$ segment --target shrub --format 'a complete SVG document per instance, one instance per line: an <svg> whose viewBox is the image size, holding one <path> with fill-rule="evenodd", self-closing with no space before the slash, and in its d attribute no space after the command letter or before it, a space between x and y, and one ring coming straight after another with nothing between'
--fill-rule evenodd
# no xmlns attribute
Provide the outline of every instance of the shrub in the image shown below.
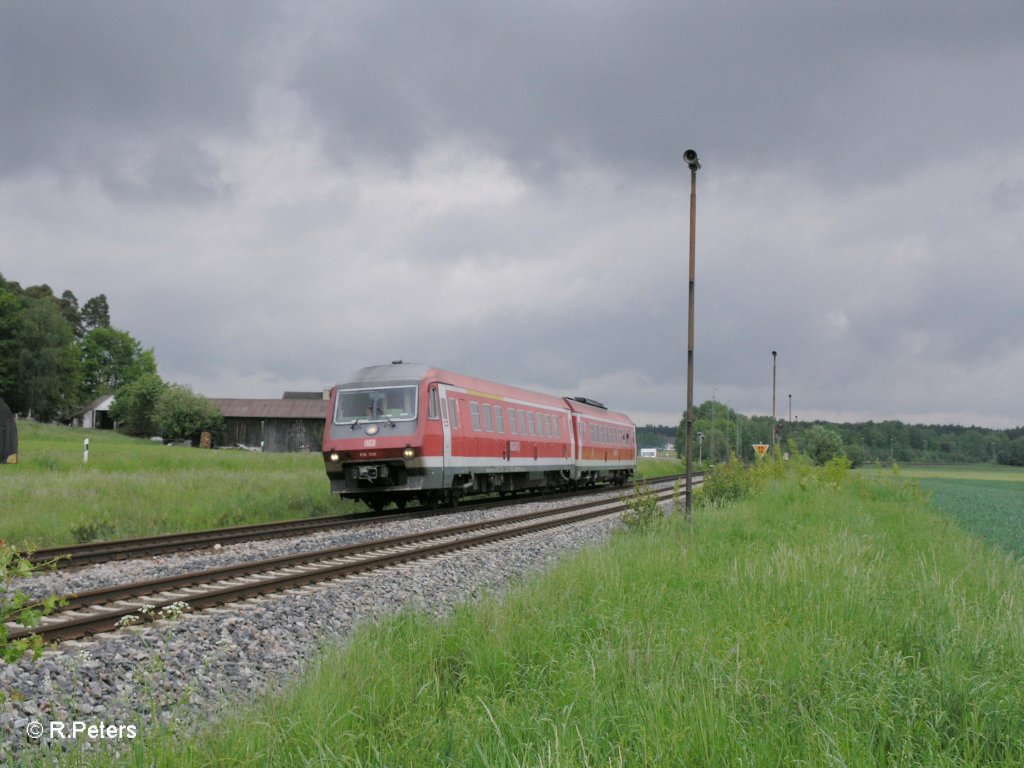
<svg viewBox="0 0 1024 768"><path fill-rule="evenodd" d="M224 427L223 417L214 405L206 398L193 392L189 387L179 384L172 384L167 386L158 399L154 413L155 421L165 439L176 440L184 439L193 440L203 431L208 431L216 435L223 435Z"/></svg>
<svg viewBox="0 0 1024 768"><path fill-rule="evenodd" d="M847 481L852 464L850 460L844 456L836 456L826 462L821 471L823 481L827 485L834 487L840 487Z"/></svg>
<svg viewBox="0 0 1024 768"><path fill-rule="evenodd" d="M622 513L621 518L628 530L641 530L650 527L653 522L663 517L663 512L659 506L656 494L645 484L638 484L634 486L632 498L626 502L627 510Z"/></svg>
<svg viewBox="0 0 1024 768"><path fill-rule="evenodd" d="M695 501L701 506L725 503L743 498L752 491L754 484L754 479L751 473L737 457L732 456L728 462L717 465L705 474L703 483L695 496Z"/></svg>
<svg viewBox="0 0 1024 768"><path fill-rule="evenodd" d="M123 431L133 435L147 436L157 434L159 430L156 421L156 407L167 386L156 373L143 375L116 390L114 401L110 408L110 415Z"/></svg>
<svg viewBox="0 0 1024 768"><path fill-rule="evenodd" d="M823 466L834 457L844 455L842 438L836 431L816 424L806 435L806 453L818 466Z"/></svg>

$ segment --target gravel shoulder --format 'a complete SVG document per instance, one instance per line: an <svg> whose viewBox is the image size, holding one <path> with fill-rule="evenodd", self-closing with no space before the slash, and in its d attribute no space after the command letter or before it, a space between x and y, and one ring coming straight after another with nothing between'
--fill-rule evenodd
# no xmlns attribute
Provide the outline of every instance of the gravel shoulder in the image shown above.
<svg viewBox="0 0 1024 768"><path fill-rule="evenodd" d="M442 615L459 603L502 590L522 577L538 572L570 552L602 543L620 523L617 514L586 523L552 530L370 574L329 582L105 635L90 640L63 644L34 662L24 659L17 664L0 666L0 687L7 696L0 708L0 764L25 749L47 751L76 744L55 739L47 750L50 722L134 725L140 734L160 723L177 722L184 726L208 720L225 702L249 700L302 670L324 643L343 641L359 622L378 618L408 607ZM511 514L508 507L316 534L288 539L247 543L211 550L92 566L80 570L40 575L22 587L35 593L72 591L311 550ZM45 738L34 741L26 734L34 721L42 724ZM515 508L517 512L556 506L555 502L539 502Z"/></svg>

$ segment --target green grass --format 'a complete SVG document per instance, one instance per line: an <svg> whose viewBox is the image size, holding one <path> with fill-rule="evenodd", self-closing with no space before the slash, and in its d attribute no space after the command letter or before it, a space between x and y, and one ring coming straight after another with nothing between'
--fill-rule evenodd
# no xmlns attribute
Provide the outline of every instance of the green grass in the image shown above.
<svg viewBox="0 0 1024 768"><path fill-rule="evenodd" d="M189 739L159 728L144 729L127 763L142 766L555 766L914 766L1024 765L1024 569L1019 561L985 545L930 508L913 489L858 480L837 488L805 474L800 482L775 483L745 502L697 513L692 531L675 518L647 533L618 536L608 547L586 551L501 601L486 599L441 621L410 613L360 629L346 649L328 649L304 677L285 692L228 713L225 721Z"/></svg>
<svg viewBox="0 0 1024 768"><path fill-rule="evenodd" d="M86 431L22 421L19 425L19 464L0 467L0 538L22 546L51 546L98 538L118 538L346 512L355 506L331 496L320 454L263 454L238 451L210 451L165 446L104 431ZM83 437L90 438L89 462L83 464Z"/></svg>
<svg viewBox="0 0 1024 768"><path fill-rule="evenodd" d="M935 478L921 480L921 487L930 494L933 504L950 516L967 531L1011 552L1020 557L1024 557L1024 482L965 480Z"/></svg>
<svg viewBox="0 0 1024 768"><path fill-rule="evenodd" d="M1024 468L986 464L978 465L898 465L896 472L900 477L912 479L933 479L976 480L1018 483L1024 483ZM868 466L860 471L870 475L884 478L893 476L893 470L887 466L876 467Z"/></svg>
<svg viewBox="0 0 1024 768"><path fill-rule="evenodd" d="M639 458L637 461L637 475L642 478L646 478L661 477L678 474L685 472L685 464L681 461L675 459L657 458Z"/></svg>
<svg viewBox="0 0 1024 768"><path fill-rule="evenodd" d="M23 421L19 422L19 464L0 467L0 539L25 547L56 546L90 540L150 535L364 510L366 506L332 497L320 454L264 454L240 451L210 451L166 446L105 431L72 429ZM642 478L681 472L681 463L669 460L642 460L637 472ZM89 462L83 464L83 439L90 439Z"/></svg>
<svg viewBox="0 0 1024 768"><path fill-rule="evenodd" d="M932 466L898 467L896 474L901 478L914 480L930 497L935 507L948 515L968 532L1024 558L1024 468L989 465ZM871 476L892 478L894 473L888 468L880 470L872 469L864 470Z"/></svg>

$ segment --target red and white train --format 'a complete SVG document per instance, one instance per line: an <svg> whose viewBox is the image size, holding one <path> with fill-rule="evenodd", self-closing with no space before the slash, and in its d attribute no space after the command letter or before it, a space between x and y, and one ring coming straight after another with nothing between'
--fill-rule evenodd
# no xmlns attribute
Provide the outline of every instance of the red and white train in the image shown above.
<svg viewBox="0 0 1024 768"><path fill-rule="evenodd" d="M623 484L634 475L637 457L635 427L629 418L586 398L555 397L422 365L398 362L363 368L349 381L333 388L323 439L323 457L333 493L362 500L377 511L393 502L402 509L411 498L424 504L455 503L465 494L496 492L503 494L522 490L571 488L605 482Z"/></svg>

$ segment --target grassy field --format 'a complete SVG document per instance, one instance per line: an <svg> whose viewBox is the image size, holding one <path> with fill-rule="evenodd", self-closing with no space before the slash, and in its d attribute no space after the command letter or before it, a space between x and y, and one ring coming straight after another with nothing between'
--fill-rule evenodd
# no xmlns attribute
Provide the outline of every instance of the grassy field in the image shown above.
<svg viewBox="0 0 1024 768"><path fill-rule="evenodd" d="M19 464L0 468L0 538L21 545L47 546L103 538L116 538L346 512L355 506L331 496L320 454L263 454L240 451L212 451L166 446L105 431L85 431L21 421L19 425ZM83 437L90 438L89 464L83 464Z"/></svg>
<svg viewBox="0 0 1024 768"><path fill-rule="evenodd" d="M897 471L900 478L915 480L937 508L949 516L970 533L1024 558L1024 468L1007 467L990 465L975 466L913 467L899 467ZM878 477L893 477L892 470L867 470L868 474Z"/></svg>
<svg viewBox="0 0 1024 768"><path fill-rule="evenodd" d="M997 482L1024 483L1024 468L987 464L978 465L899 465L895 473L904 478L924 480L929 479L962 480L971 480ZM867 474L882 477L893 477L893 470L888 467L875 468L870 466L861 471Z"/></svg>
<svg viewBox="0 0 1024 768"><path fill-rule="evenodd" d="M19 425L19 464L0 467L0 539L22 546L50 546L94 540L193 530L364 510L365 506L331 496L320 454L264 454L241 451L210 451L166 446L105 431L86 431L22 421ZM645 478L682 472L679 461L643 459L638 470ZM90 438L89 464L83 464L83 438Z"/></svg>
<svg viewBox="0 0 1024 768"><path fill-rule="evenodd" d="M126 763L141 766L327 765L338 766L779 766L1018 766L1024 763L1024 629L1018 609L1024 602L1024 569L1019 561L984 544L929 507L912 486L854 480L837 488L806 475L799 481L776 483L751 500L713 510L697 510L692 531L675 518L646 533L623 534L603 549L586 551L500 601L485 599L443 622L411 613L360 630L345 649L328 649L293 688L227 714L225 722L187 739L160 729L145 730Z"/></svg>
<svg viewBox="0 0 1024 768"><path fill-rule="evenodd" d="M637 465L637 475L643 478L662 477L677 474L685 472L685 466L683 462L675 459L659 458L639 458Z"/></svg>

